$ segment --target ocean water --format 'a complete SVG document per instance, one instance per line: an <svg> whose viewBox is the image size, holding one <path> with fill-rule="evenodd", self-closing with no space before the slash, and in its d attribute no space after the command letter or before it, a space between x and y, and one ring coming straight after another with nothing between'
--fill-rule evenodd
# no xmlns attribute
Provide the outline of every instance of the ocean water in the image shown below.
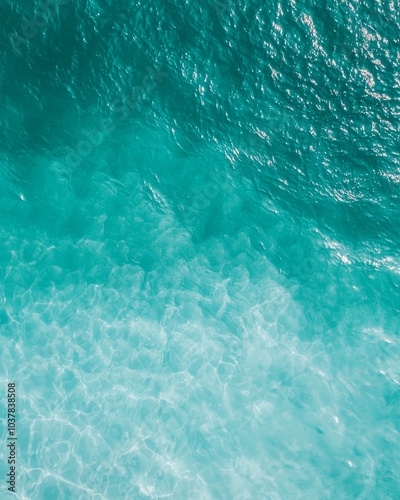
<svg viewBox="0 0 400 500"><path fill-rule="evenodd" d="M400 197L400 69L400 6L397 0L348 0L331 2L256 0L155 1L61 0L56 3L27 0L2 0L0 7L0 241L0 260L1 498L53 500L174 499L400 499ZM17 383L17 462L16 495L7 492L6 383Z"/></svg>

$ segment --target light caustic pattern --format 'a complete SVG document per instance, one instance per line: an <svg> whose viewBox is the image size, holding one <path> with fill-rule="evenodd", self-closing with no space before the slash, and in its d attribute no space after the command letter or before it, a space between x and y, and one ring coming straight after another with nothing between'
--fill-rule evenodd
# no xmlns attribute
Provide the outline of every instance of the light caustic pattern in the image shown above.
<svg viewBox="0 0 400 500"><path fill-rule="evenodd" d="M399 364L399 181L396 47L398 4L340 2L325 10L310 3L242 1L176 5L159 1L149 7L137 2L60 2L35 6L7 1L0 8L4 20L0 90L5 97L0 130L0 282L1 384L18 383L18 499L170 499L398 498L400 381ZM5 480L0 485L2 499L7 497Z"/></svg>

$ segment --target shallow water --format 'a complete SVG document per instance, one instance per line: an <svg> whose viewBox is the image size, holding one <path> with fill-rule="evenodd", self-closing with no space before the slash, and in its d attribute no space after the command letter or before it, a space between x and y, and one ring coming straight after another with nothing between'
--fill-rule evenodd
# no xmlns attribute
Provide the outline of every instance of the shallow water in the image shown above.
<svg viewBox="0 0 400 500"><path fill-rule="evenodd" d="M399 164L399 5L394 2L336 2L320 7L311 2L211 1L198 5L192 2L76 1L63 0L56 9L31 2L5 0L1 6L0 119L0 314L2 387L15 380L18 399L18 499L184 499L399 498L400 355ZM5 480L1 481L1 495L7 497Z"/></svg>

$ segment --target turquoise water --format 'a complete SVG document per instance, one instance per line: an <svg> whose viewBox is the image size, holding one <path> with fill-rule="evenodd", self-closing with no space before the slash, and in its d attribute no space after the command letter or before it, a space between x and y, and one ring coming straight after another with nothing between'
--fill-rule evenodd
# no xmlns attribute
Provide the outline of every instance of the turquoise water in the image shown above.
<svg viewBox="0 0 400 500"><path fill-rule="evenodd" d="M18 402L17 499L323 499L327 498L400 499L400 263L399 52L400 8L397 1L332 1L320 5L310 1L208 0L204 2L80 0L62 0L58 4L4 0L0 6L1 43L0 90L0 338L1 410L3 445L0 449L2 478L6 473L6 389L8 381L16 381ZM1 497L9 498L6 481L1 479Z"/></svg>

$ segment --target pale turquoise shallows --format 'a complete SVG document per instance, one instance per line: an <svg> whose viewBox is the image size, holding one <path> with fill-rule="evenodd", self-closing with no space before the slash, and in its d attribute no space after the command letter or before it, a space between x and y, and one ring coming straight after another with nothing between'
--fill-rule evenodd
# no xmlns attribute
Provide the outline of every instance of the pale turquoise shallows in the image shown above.
<svg viewBox="0 0 400 500"><path fill-rule="evenodd" d="M36 500L141 500L150 499L195 500L400 499L400 449L400 148L399 3L386 0L311 2L255 0L155 1L64 0L57 3L3 0L0 6L0 244L0 400L2 430L0 497ZM9 380L17 383L18 411L17 497L6 492L6 387Z"/></svg>

